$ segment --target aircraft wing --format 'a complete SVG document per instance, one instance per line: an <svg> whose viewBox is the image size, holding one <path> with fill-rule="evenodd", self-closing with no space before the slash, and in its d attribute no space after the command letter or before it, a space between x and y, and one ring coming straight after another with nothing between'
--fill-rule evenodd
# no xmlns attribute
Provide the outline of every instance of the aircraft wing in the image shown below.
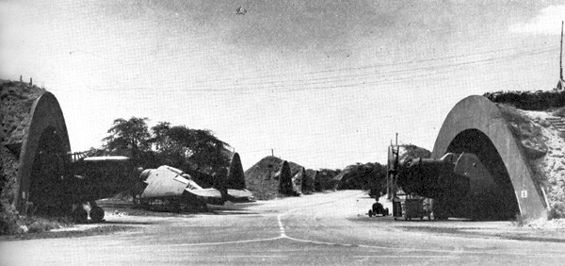
<svg viewBox="0 0 565 266"><path fill-rule="evenodd" d="M129 189L137 183L137 179L132 173L134 168L132 163L128 157L118 156L106 156L102 157L86 157L72 162L69 176L63 179L65 183L60 187L81 201L90 201L102 198L110 197L118 193Z"/></svg>
<svg viewBox="0 0 565 266"><path fill-rule="evenodd" d="M249 190L245 189L227 189L227 195L228 193L227 199L232 202L245 202L254 201L254 198L252 194Z"/></svg>
<svg viewBox="0 0 565 266"><path fill-rule="evenodd" d="M193 180L191 175L187 174L180 170L169 166L162 166L156 169L148 169L140 175L147 185L141 195L141 198L158 198L183 197L189 201L195 200L210 204L218 205L222 204L226 201L237 202L248 202L254 200L252 193L246 189L227 189L226 193L214 188L202 188Z"/></svg>
<svg viewBox="0 0 565 266"><path fill-rule="evenodd" d="M202 188L195 183L190 177L181 171L175 168L167 166L163 166L151 170L145 182L147 185L140 198L150 198L169 197L182 196L186 189L198 190Z"/></svg>
<svg viewBox="0 0 565 266"><path fill-rule="evenodd" d="M212 188L200 189L193 189L187 188L184 190L188 193L193 195L197 197L206 198L216 198L221 199L222 197L222 195L220 191L216 189Z"/></svg>
<svg viewBox="0 0 565 266"><path fill-rule="evenodd" d="M202 188L196 189L188 187L185 190L185 195L196 199L206 203L209 204L219 205L223 204L226 200L225 199L220 191L214 188Z"/></svg>

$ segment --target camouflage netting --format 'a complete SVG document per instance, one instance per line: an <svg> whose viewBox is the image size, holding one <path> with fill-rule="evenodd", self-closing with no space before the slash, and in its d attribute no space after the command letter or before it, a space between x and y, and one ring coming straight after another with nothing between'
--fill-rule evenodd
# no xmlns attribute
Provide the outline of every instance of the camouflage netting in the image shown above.
<svg viewBox="0 0 565 266"><path fill-rule="evenodd" d="M557 112L547 111L527 111L514 108L515 107L499 104L498 105L508 123L512 132L518 141L524 153L533 172L534 180L537 186L545 192L549 205L550 213L548 218L565 218L565 157L563 151L565 147L565 134L557 128L558 127L549 120L558 116Z"/></svg>
<svg viewBox="0 0 565 266"><path fill-rule="evenodd" d="M0 158L1 162L0 183L0 234L14 233L18 233L23 230L21 226L23 223L13 205L16 194L16 181L18 168L19 150L24 137L26 133L25 130L31 121L30 111L34 101L46 91L38 87L29 85L28 83L0 80L0 120L2 126L0 132Z"/></svg>

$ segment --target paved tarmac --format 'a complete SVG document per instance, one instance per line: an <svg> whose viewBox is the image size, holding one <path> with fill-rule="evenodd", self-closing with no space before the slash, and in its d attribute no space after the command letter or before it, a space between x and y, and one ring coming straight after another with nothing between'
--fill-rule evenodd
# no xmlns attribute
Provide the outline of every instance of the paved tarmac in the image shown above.
<svg viewBox="0 0 565 266"><path fill-rule="evenodd" d="M106 222L102 224L78 226L82 229L128 226L128 230L99 235L25 240L1 240L0 245L0 265L161 265L166 264L199 265L203 264L214 265L222 264L239 265L366 265L375 264L398 265L453 265L457 264L512 265L563 265L565 261L565 239L562 232L545 233L514 227L511 222L431 221L393 221L392 217L370 218L363 214L370 208L373 201L362 192L353 190L309 195L299 197L231 206L216 210L210 214L173 214L158 212L142 212L126 207L106 204L107 214Z"/></svg>

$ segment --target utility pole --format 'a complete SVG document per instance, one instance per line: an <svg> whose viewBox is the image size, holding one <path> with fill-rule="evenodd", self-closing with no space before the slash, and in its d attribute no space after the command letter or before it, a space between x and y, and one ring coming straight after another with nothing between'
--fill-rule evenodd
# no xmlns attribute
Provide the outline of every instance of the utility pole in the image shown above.
<svg viewBox="0 0 565 266"><path fill-rule="evenodd" d="M392 139L390 145L388 149L388 161L387 163L388 167L386 183L387 187L387 198L392 199L396 196L396 192L397 188L396 186L398 169L398 158L399 154L398 137L398 133L396 133L395 141L394 145Z"/></svg>
<svg viewBox="0 0 565 266"><path fill-rule="evenodd" d="M272 147L271 152L273 158L274 156L274 149Z"/></svg>
<svg viewBox="0 0 565 266"><path fill-rule="evenodd" d="M396 144L396 152L394 158L394 166L395 172L393 178L393 199L394 197L395 199L398 188L397 190L397 183L399 163L399 155L398 136L398 131L396 134L395 146Z"/></svg>
<svg viewBox="0 0 565 266"><path fill-rule="evenodd" d="M561 50L559 50L559 80L562 81L563 79L563 21L561 21Z"/></svg>
<svg viewBox="0 0 565 266"><path fill-rule="evenodd" d="M561 49L559 53L559 79L562 80L563 80L563 19L561 22Z"/></svg>
<svg viewBox="0 0 565 266"><path fill-rule="evenodd" d="M560 75L559 81L556 87L556 90L564 90L565 88L565 82L563 78L563 67L562 63L563 57L563 33L564 21L562 21L561 33L560 48L560 71L559 75Z"/></svg>

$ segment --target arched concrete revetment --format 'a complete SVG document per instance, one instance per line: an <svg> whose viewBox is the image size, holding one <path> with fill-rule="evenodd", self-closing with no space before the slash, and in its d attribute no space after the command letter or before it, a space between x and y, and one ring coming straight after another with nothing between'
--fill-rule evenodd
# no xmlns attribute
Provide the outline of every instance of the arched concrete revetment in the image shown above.
<svg viewBox="0 0 565 266"><path fill-rule="evenodd" d="M15 206L20 211L25 211L27 202L29 198L29 193L32 181L32 168L37 155L42 144L41 140L45 133L55 136L58 142L57 152L64 156L70 151L70 145L66 126L62 111L57 100L53 94L46 92L35 100L31 108L30 113L31 120L26 127L19 158L19 164L17 178L16 182L17 192L15 200Z"/></svg>
<svg viewBox="0 0 565 266"><path fill-rule="evenodd" d="M503 117L501 112L497 106L486 98L481 96L469 96L456 104L447 116L442 126L435 143L432 154L432 158L437 159L441 158L446 152L454 152L449 150L457 136L460 142L461 136L465 136L466 132L480 132L489 139L501 158L511 182L519 209L521 216L527 219L547 218L547 201L543 189L536 185L533 179L532 171L528 165L526 158L517 141L510 130L507 122ZM463 146L475 145L471 140ZM458 152L470 152L472 151L460 151Z"/></svg>

